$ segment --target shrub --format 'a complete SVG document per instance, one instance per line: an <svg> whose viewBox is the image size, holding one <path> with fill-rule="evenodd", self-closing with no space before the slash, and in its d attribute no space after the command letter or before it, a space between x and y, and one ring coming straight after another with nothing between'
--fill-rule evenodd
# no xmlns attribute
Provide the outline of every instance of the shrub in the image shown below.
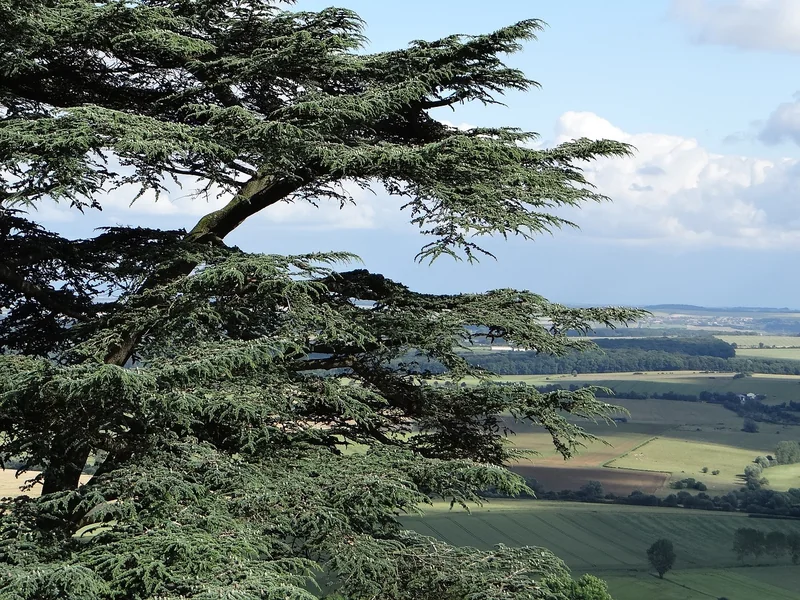
<svg viewBox="0 0 800 600"><path fill-rule="evenodd" d="M712 471L712 475L716 475L715 476L720 474L720 470L718 469L716 469Z"/></svg>

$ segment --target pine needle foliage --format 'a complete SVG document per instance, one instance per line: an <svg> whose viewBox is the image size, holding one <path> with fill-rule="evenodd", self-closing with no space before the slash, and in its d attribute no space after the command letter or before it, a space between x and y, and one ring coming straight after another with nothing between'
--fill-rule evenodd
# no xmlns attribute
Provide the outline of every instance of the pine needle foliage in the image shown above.
<svg viewBox="0 0 800 600"><path fill-rule="evenodd" d="M572 224L556 214L558 208L606 199L583 178L581 162L630 154L624 143L580 139L549 149L532 149L535 134L510 128L460 130L436 119L437 110L466 102L499 103L506 90L528 90L539 85L502 61L542 29L539 20L524 21L492 33L413 42L402 51L365 53L364 24L354 12L336 8L304 13L285 2L238 0L0 0L0 309L0 462L15 461L22 485L42 496L8 498L0 503L0 597L17 600L385 598L391 600L608 599L605 584L588 576L574 581L560 560L543 548L459 549L403 529L398 518L440 497L466 509L488 487L514 495L529 489L504 466L519 455L507 441L517 422L543 427L566 459L592 438L568 416L605 420L615 411L589 391L541 393L527 386L502 386L463 358L465 346L498 338L542 353L561 354L590 345L566 333L627 324L642 312L623 308L573 309L519 289L455 295L422 294L358 266L358 258L343 251L292 256L249 253L225 244L225 237L247 218L279 202L354 202L347 189L380 185L405 200L408 217L429 239L417 259L476 259L485 253L480 236L532 236ZM227 202L184 232L118 226L81 240L66 239L34 222L35 207L53 199L81 211L101 209L108 192L162 193L174 183L194 185L199 196L220 195ZM452 381L478 377L479 386L431 386L430 362L441 364ZM98 469L89 482L79 487L79 477L90 459Z"/></svg>

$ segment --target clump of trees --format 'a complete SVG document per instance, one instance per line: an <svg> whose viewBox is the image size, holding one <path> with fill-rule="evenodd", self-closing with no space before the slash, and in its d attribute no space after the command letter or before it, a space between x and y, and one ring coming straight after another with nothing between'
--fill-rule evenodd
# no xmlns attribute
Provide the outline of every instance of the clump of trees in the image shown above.
<svg viewBox="0 0 800 600"><path fill-rule="evenodd" d="M658 574L659 578L663 578L664 574L673 568L676 558L676 554L674 550L673 543L667 539L660 539L651 545L647 552L648 561Z"/></svg>
<svg viewBox="0 0 800 600"><path fill-rule="evenodd" d="M774 530L766 533L756 528L743 528L736 529L733 542L733 549L740 561L748 557L757 560L766 553L776 559L782 556L788 556L794 564L800 564L800 533L794 532L786 533Z"/></svg>
<svg viewBox="0 0 800 600"><path fill-rule="evenodd" d="M678 481L672 482L671 487L675 489L693 489L701 491L705 491L708 489L706 484L693 478L686 478Z"/></svg>
<svg viewBox="0 0 800 600"><path fill-rule="evenodd" d="M749 433L759 433L759 426L757 422L752 418L745 418L743 424L742 431Z"/></svg>
<svg viewBox="0 0 800 600"><path fill-rule="evenodd" d="M800 463L800 442L794 441L782 441L777 444L775 452L775 458L778 464L784 465Z"/></svg>

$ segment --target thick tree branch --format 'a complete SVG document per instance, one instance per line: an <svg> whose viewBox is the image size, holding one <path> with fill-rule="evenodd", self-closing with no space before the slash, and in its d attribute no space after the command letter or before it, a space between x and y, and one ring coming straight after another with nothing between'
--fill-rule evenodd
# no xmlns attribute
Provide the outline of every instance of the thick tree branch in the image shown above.
<svg viewBox="0 0 800 600"><path fill-rule="evenodd" d="M203 217L187 235L188 240L199 243L221 243L226 236L249 217L266 208L286 198L308 183L309 179L300 177L272 180L254 177L243 186L239 192L226 206ZM106 363L121 366L125 365L133 354L143 332L139 331L129 331L119 343L110 348L105 358ZM176 264L171 268L162 271L145 281L140 291L146 290L187 275L197 266L197 262L187 260Z"/></svg>
<svg viewBox="0 0 800 600"><path fill-rule="evenodd" d="M65 298L64 292L45 288L28 281L17 272L8 262L0 263L0 283L13 289L30 299L36 301L44 307L54 312L83 322L88 320L91 316L63 302Z"/></svg>
<svg viewBox="0 0 800 600"><path fill-rule="evenodd" d="M461 93L456 93L442 99L429 101L424 101L420 103L422 109L433 109L452 105L465 100L465 95Z"/></svg>

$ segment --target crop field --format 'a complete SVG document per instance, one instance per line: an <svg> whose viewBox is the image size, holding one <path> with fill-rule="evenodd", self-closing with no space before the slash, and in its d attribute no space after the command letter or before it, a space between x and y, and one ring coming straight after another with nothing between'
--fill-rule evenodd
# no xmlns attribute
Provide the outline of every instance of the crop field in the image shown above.
<svg viewBox="0 0 800 600"><path fill-rule="evenodd" d="M634 576L621 576L610 574L598 573L609 585L609 589L615 600L641 600L646 597L655 600L715 600L722 597L732 600L797 600L798 595L796 590L800 588L800 568L793 566L720 569L689 569L670 572L662 581L654 575L646 574Z"/></svg>
<svg viewBox="0 0 800 600"><path fill-rule="evenodd" d="M0 470L0 498L21 495L20 487L27 480L32 479L39 473L31 471L24 474L18 478L15 477L15 470L11 469ZM26 495L39 495L41 486L37 486L34 490L26 493ZM84 483L91 478L87 475L83 475L80 482Z"/></svg>
<svg viewBox="0 0 800 600"><path fill-rule="evenodd" d="M767 532L775 529L800 532L800 521L755 520L736 513L716 513L675 509L555 502L502 500L490 502L468 514L460 508L450 511L442 504L426 509L424 517L406 517L404 523L416 531L442 539L453 544L488 549L499 543L514 546L532 545L548 548L565 561L576 574L591 572L607 580L615 600L639 600L644 597L662 600L687 600L726 597L730 600L796 600L800 582L800 567L792 566L784 559L761 558L757 566L742 568L732 550L733 532L740 527L755 527ZM675 546L677 557L675 569L662 581L651 575L645 551L653 541L663 537L671 539Z"/></svg>
<svg viewBox="0 0 800 600"><path fill-rule="evenodd" d="M535 478L547 491L577 490L590 481L597 481L602 484L604 492L609 492L621 495L627 495L637 490L649 494L667 495L670 491L666 484L670 479L670 474L639 470L631 470L597 467L546 467L534 466L526 467L514 466L510 469L525 477Z"/></svg>
<svg viewBox="0 0 800 600"><path fill-rule="evenodd" d="M677 557L675 569L740 567L732 548L733 534L738 527L755 527L763 530L800 531L800 521L781 521L766 519L751 519L740 513L720 513L680 509L526 500L496 500L472 509L471 514L457 507L450 512L444 502L432 508L424 508L426 515L419 517L407 517L402 520L408 527L427 535L432 535L453 544L488 549L499 543L515 546L533 545L548 548L565 561L570 568L578 572L649 571L645 550L657 539L666 537L674 542ZM766 565L787 563L767 557L759 560Z"/></svg>
<svg viewBox="0 0 800 600"><path fill-rule="evenodd" d="M761 424L759 433L742 432L742 419L721 405L663 400L639 400L613 399L615 403L629 411L629 422L610 425L584 422L585 429L608 443L594 442L581 449L578 455L567 461L554 451L550 434L517 424L508 424L519 432L508 439L517 447L536 451L540 454L515 462L510 468L527 477L533 477L548 490L578 489L589 480L600 481L606 491L623 494L636 490L663 495L671 493L669 482L691 477L704 482L711 492L722 493L741 487L740 473L759 455L772 454L778 442L784 440L800 440L800 427ZM784 490L800 485L791 466L773 470L774 478L768 476L771 489ZM708 467L709 473L702 473L703 467ZM717 476L710 474L715 470L721 471Z"/></svg>

